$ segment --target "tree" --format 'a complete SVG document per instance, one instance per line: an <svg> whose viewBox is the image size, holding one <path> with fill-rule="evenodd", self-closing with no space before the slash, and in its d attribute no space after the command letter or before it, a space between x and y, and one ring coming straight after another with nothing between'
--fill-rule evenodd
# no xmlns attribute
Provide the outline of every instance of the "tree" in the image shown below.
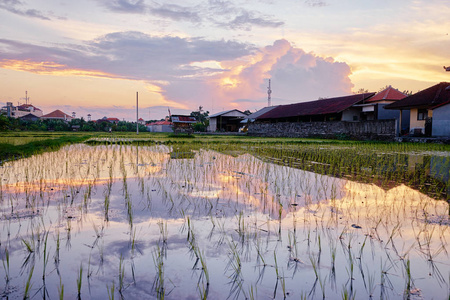
<svg viewBox="0 0 450 300"><path fill-rule="evenodd" d="M354 91L354 94L360 94L369 93L369 90L367 89L362 88L358 89L355 93Z"/></svg>
<svg viewBox="0 0 450 300"><path fill-rule="evenodd" d="M209 115L209 111L205 111L203 110L203 106L199 106L199 109L196 111L191 112L190 116L196 117L197 123L193 125L194 132L195 131L206 131L206 130L209 125L209 121L207 118Z"/></svg>

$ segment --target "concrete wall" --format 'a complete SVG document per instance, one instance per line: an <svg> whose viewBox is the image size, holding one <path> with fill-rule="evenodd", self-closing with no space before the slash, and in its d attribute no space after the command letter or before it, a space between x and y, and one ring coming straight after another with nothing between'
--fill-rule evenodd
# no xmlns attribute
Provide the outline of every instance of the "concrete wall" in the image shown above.
<svg viewBox="0 0 450 300"><path fill-rule="evenodd" d="M257 136L282 137L315 137L332 138L347 137L362 140L370 139L379 140L393 140L395 137L396 120L379 120L377 121L351 122L340 121L332 122L303 122L259 123L253 123L249 124L248 135Z"/></svg>
<svg viewBox="0 0 450 300"><path fill-rule="evenodd" d="M215 118L210 118L210 120L209 125L207 130L210 132L215 132L217 129L217 119Z"/></svg>
<svg viewBox="0 0 450 300"><path fill-rule="evenodd" d="M437 108L433 110L432 129L432 136L441 137L450 137L450 104L448 104Z"/></svg>
<svg viewBox="0 0 450 300"><path fill-rule="evenodd" d="M355 121L359 121L360 119L361 109L354 108L350 108L342 112L342 121L348 121L350 122Z"/></svg>

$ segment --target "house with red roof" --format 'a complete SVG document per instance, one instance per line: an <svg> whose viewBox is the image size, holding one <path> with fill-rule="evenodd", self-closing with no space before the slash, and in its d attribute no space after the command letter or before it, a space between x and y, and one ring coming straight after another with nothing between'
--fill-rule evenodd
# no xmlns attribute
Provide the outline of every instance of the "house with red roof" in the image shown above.
<svg viewBox="0 0 450 300"><path fill-rule="evenodd" d="M403 113L406 109L411 111L407 120L409 121L410 133L414 135L420 135L442 137L450 137L450 82L441 82L424 90L404 98L396 102L390 104L385 107L387 109L400 110L400 118L404 118Z"/></svg>
<svg viewBox="0 0 450 300"><path fill-rule="evenodd" d="M303 102L285 105L280 105L255 118L257 122L265 122L269 123L286 122L305 122L328 121L361 121L361 107L354 106L358 104L362 104L376 93L365 93L363 94L359 94L347 96L331 98L321 99L313 101Z"/></svg>
<svg viewBox="0 0 450 300"><path fill-rule="evenodd" d="M12 102L7 102L7 105L1 108L1 113L5 114L9 117L16 118L20 118L25 116L29 114L31 114L38 118L42 116L44 112L40 109L30 104L24 104L16 106L14 106Z"/></svg>
<svg viewBox="0 0 450 300"><path fill-rule="evenodd" d="M148 131L153 132L173 132L173 123L167 120L163 120L165 121L159 121L146 124L147 128Z"/></svg>
<svg viewBox="0 0 450 300"><path fill-rule="evenodd" d="M43 115L42 114L41 119L46 120L57 120L70 121L74 118L58 109L48 114Z"/></svg>
<svg viewBox="0 0 450 300"><path fill-rule="evenodd" d="M398 120L398 124L397 131L400 132L400 131L407 132L409 128L409 123L406 117L409 117L409 110L403 111L403 117L401 125L400 122L400 115L399 111L385 109L386 105L393 103L407 97L407 95L403 93L389 85L389 86L374 95L360 104L356 104L355 107L361 107L361 120L382 120L393 119Z"/></svg>
<svg viewBox="0 0 450 300"><path fill-rule="evenodd" d="M102 118L97 120L96 123L106 122L109 123L114 124L118 124L120 121L120 119L111 117L109 118L105 116Z"/></svg>
<svg viewBox="0 0 450 300"><path fill-rule="evenodd" d="M193 133L193 129L192 125L198 121L193 116L185 115L171 115L170 117L171 121L173 124L173 131L176 133L186 133L190 134Z"/></svg>

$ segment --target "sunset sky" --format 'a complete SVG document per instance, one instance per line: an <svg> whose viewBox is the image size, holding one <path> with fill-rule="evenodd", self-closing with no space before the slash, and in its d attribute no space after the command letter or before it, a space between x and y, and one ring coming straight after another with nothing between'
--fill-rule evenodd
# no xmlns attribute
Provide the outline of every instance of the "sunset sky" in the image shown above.
<svg viewBox="0 0 450 300"><path fill-rule="evenodd" d="M234 108L255 111L267 105L267 87L269 77L272 83L272 105L285 104L350 94L361 88L376 92L387 84L402 90L418 91L442 81L450 81L450 72L445 72L443 66L450 65L450 1L440 0L377 0L241 0L237 1L217 0L196 0L174 1L148 0L0 0L0 107L8 102L23 103L26 90L32 103L47 113L56 109L85 118L89 112L95 120L104 116L130 120L135 118L136 92L139 92L139 115L146 120L163 118L168 112L184 114L195 110L201 105L211 113Z"/></svg>

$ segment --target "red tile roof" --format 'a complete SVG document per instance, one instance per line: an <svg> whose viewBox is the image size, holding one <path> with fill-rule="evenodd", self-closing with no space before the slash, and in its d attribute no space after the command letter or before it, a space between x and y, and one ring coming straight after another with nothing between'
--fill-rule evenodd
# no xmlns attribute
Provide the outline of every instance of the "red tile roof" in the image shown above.
<svg viewBox="0 0 450 300"><path fill-rule="evenodd" d="M338 113L374 95L374 93L366 93L364 94L359 94L353 95L319 100L279 106L256 118L259 119L263 119L282 118L304 116L308 116L329 114Z"/></svg>
<svg viewBox="0 0 450 300"><path fill-rule="evenodd" d="M389 87L379 92L372 97L367 100L366 102L368 103L386 100L397 101L402 99L408 96L404 94L396 89L395 89L390 86Z"/></svg>
<svg viewBox="0 0 450 300"><path fill-rule="evenodd" d="M147 124L147 126L154 125L173 125L173 123L169 121L156 121L158 122L154 122Z"/></svg>
<svg viewBox="0 0 450 300"><path fill-rule="evenodd" d="M117 121L115 122L121 121L117 118L106 118L107 121Z"/></svg>
<svg viewBox="0 0 450 300"><path fill-rule="evenodd" d="M419 92L403 99L387 105L386 104L385 108L390 109L399 109L422 108L432 108L444 103L450 100L450 82L442 82Z"/></svg>
<svg viewBox="0 0 450 300"><path fill-rule="evenodd" d="M56 119L72 119L72 117L67 114L66 114L60 110L56 110L48 114L41 116L41 118Z"/></svg>
<svg viewBox="0 0 450 300"><path fill-rule="evenodd" d="M42 110L30 104L23 104L17 107L19 108L17 109L22 110L30 110L30 108L33 108L35 110L40 111Z"/></svg>

